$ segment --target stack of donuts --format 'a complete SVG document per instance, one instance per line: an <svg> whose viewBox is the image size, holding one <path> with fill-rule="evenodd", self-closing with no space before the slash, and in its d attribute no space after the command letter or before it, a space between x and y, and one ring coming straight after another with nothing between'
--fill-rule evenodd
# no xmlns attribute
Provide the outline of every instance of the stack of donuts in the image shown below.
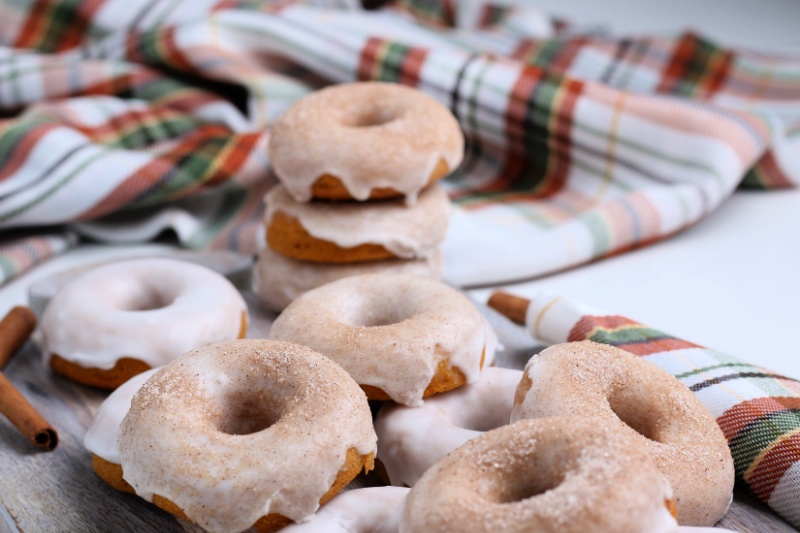
<svg viewBox="0 0 800 533"><path fill-rule="evenodd" d="M443 268L439 245L444 238L451 209L447 194L436 182L454 170L463 158L463 137L457 122L448 109L418 90L390 83L366 82L337 85L315 92L294 104L273 126L269 147L270 167L280 183L267 193L265 218L267 246L259 256L254 273L256 289L264 306L279 312L303 292L353 274L389 272L439 278Z"/></svg>

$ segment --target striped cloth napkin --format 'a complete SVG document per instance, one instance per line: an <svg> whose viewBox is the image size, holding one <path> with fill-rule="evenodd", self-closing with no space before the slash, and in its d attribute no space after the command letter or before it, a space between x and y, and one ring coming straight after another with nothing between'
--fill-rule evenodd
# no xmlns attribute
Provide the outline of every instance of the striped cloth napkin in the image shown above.
<svg viewBox="0 0 800 533"><path fill-rule="evenodd" d="M296 99L329 83L380 80L415 86L452 109L467 137L467 159L446 185L460 207L445 245L449 280L460 285L504 282L555 271L653 242L680 231L708 215L740 185L761 188L789 187L800 183L800 60L724 49L692 33L669 37L613 37L569 31L532 8L497 6L474 0L399 0L378 11L362 11L356 1L152 0L19 0L0 3L0 282L74 243L76 234L110 241L142 241L171 229L184 246L254 252L260 244L261 195L273 184L266 155L270 123Z"/></svg>
<svg viewBox="0 0 800 533"><path fill-rule="evenodd" d="M549 343L588 340L615 346L645 358L673 375L693 391L716 419L728 441L734 461L737 484L745 487L795 526L800 527L800 395L800 382L719 352L671 336L625 317L603 313L554 294L540 293L532 299L526 315L526 325L536 339Z"/></svg>

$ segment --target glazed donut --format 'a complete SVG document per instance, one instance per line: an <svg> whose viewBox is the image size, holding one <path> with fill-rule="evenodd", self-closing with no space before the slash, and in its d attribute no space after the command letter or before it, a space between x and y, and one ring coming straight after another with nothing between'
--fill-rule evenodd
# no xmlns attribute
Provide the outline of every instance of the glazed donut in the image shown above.
<svg viewBox="0 0 800 533"><path fill-rule="evenodd" d="M339 494L322 507L310 521L300 524L291 525L281 531L285 533L398 533L400 513L409 489L398 487L373 487L345 491Z"/></svg>
<svg viewBox="0 0 800 533"><path fill-rule="evenodd" d="M649 362L621 349L588 341L554 345L534 356L527 364L524 376L517 390L511 420L557 416L580 416L600 419L619 428L644 444L675 491L678 522L683 525L709 526L715 524L726 512L731 501L734 481L734 465L725 437L712 416L689 389L668 373Z"/></svg>
<svg viewBox="0 0 800 533"><path fill-rule="evenodd" d="M392 484L400 486L413 486L429 468L448 453L484 432L509 423L516 388L522 376L522 371L502 368L485 368L479 381L430 398L421 407L411 408L388 403L381 408L375 420L375 429L378 436L378 458Z"/></svg>
<svg viewBox="0 0 800 533"><path fill-rule="evenodd" d="M413 207L408 207L400 201L371 202L366 204L350 203L320 203L308 204L298 203L290 197L283 186L277 185L267 192L265 218L267 243L274 251L293 259L312 262L343 263L399 258L410 259L425 258L431 256L444 238L452 208L446 192L437 185L427 188Z"/></svg>
<svg viewBox="0 0 800 533"><path fill-rule="evenodd" d="M258 259L253 268L253 279L255 291L263 305L275 311L281 311L301 295L313 289L333 281L354 275L372 273L393 273L441 279L443 269L442 254L437 249L429 258L414 260L389 260L339 264L316 263L293 260L275 252L268 247L259 254Z"/></svg>
<svg viewBox="0 0 800 533"><path fill-rule="evenodd" d="M214 533L241 531L253 526L258 531L274 531L291 522L308 521L319 506L338 492L363 469L371 470L377 441L365 395L343 369L330 360L305 347L289 343L250 339L209 345L187 353L155 373L136 394L118 432L118 446L124 478L141 497Z"/></svg>
<svg viewBox="0 0 800 533"><path fill-rule="evenodd" d="M673 514L672 491L641 443L616 427L583 417L554 417L535 420L525 420L490 431L471 440L445 457L426 472L410 491L401 516L399 532L521 533L530 531L569 533L595 532L665 533L678 531Z"/></svg>
<svg viewBox="0 0 800 533"><path fill-rule="evenodd" d="M132 398L150 377L158 371L159 367L144 372L133 377L113 391L103 402L98 409L84 437L84 446L92 454L92 466L95 473L115 489L125 492L134 493L133 489L124 479L120 462L117 441L118 431L124 417L130 409Z"/></svg>
<svg viewBox="0 0 800 533"><path fill-rule="evenodd" d="M464 139L457 121L446 107L418 90L390 83L364 82L328 87L300 99L276 121L272 129L269 147L270 163L277 177L297 202L307 202L312 198L334 200L356 199L361 200L406 196L410 206L425 186L445 176L458 166L464 155Z"/></svg>
<svg viewBox="0 0 800 533"><path fill-rule="evenodd" d="M42 321L44 363L51 366L56 372L86 385L112 389L145 370L165 364L191 349L210 343L244 337L247 326L247 307L240 293L226 278L204 267L183 261L151 258L119 261L90 270L69 283L57 293L45 310Z"/></svg>
<svg viewBox="0 0 800 533"><path fill-rule="evenodd" d="M404 405L421 406L422 398L478 380L483 362L492 362L496 345L494 333L474 306L463 294L436 280L396 274L367 274L341 279L308 292L290 304L272 325L270 338L300 343L321 352L345 368L372 400L393 400Z"/></svg>

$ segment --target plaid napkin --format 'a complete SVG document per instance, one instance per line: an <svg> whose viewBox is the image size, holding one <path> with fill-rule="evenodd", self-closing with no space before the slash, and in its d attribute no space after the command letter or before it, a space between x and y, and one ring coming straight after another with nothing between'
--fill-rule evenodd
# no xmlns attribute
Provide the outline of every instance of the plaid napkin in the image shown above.
<svg viewBox="0 0 800 533"><path fill-rule="evenodd" d="M800 58L783 58L721 48L695 35L620 38L570 32L532 8L497 6L477 1L400 0L378 11L362 11L354 0L304 2L231 0L180 2L171 0L18 0L0 5L0 282L49 255L68 248L78 233L109 240L146 240L169 228L186 247L257 251L262 195L272 184L265 152L271 122L297 98L327 84L360 80L390 81L417 87L453 110L467 136L467 158L446 186L461 208L445 247L450 281L462 285L508 281L558 270L656 241L694 224L715 209L739 184L761 188L788 187L800 182ZM479 259L470 251L485 245Z"/></svg>
<svg viewBox="0 0 800 533"><path fill-rule="evenodd" d="M587 340L612 345L643 357L670 373L692 390L716 419L728 441L734 461L737 483L745 487L795 526L800 526L800 388L800 382L724 354L669 335L622 316L606 314L553 294L542 293L535 296L527 312L526 324L535 338L550 343Z"/></svg>

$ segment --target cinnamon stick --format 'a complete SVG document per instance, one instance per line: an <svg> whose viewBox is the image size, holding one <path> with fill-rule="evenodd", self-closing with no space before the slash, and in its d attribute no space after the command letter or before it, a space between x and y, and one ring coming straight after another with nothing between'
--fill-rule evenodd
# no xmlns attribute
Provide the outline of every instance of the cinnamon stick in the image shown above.
<svg viewBox="0 0 800 533"><path fill-rule="evenodd" d="M0 414L4 415L30 441L39 448L50 452L57 446L58 440L57 433L20 392L4 375L0 372ZM0 322L0 370L4 367L18 349L30 336L36 325L36 317L30 309L22 306L16 306Z"/></svg>
<svg viewBox="0 0 800 533"><path fill-rule="evenodd" d="M492 294L487 302L488 306L493 308L516 323L524 325L526 321L526 316L528 308L530 304L530 300L501 291L497 291Z"/></svg>
<svg viewBox="0 0 800 533"><path fill-rule="evenodd" d="M30 336L36 326L36 316L29 308L22 306L16 306L10 310L7 314L0 322L0 370L2 370L14 354L20 347Z"/></svg>
<svg viewBox="0 0 800 533"><path fill-rule="evenodd" d="M0 372L0 413L6 416L9 420L29 441L42 450L51 451L57 446L58 440L57 433L4 375Z"/></svg>

